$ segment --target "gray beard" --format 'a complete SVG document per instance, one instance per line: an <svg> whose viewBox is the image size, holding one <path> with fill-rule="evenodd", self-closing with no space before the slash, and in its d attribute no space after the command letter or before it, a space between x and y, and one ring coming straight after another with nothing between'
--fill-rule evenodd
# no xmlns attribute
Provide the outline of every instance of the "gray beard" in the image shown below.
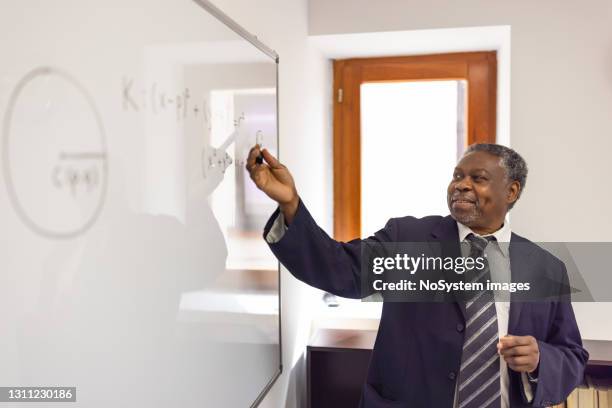
<svg viewBox="0 0 612 408"><path fill-rule="evenodd" d="M480 213L476 207L473 212L467 213L463 213L459 214L452 211L451 212L452 217L457 221L467 226L471 225L479 218L480 214Z"/></svg>

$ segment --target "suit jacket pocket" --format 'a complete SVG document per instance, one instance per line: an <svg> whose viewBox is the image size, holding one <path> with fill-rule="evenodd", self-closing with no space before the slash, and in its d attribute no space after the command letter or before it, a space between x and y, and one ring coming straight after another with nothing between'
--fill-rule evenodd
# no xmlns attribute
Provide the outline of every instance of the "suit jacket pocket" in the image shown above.
<svg viewBox="0 0 612 408"><path fill-rule="evenodd" d="M363 396L361 404L361 408L405 408L408 406L403 403L399 401L395 401L387 399L381 396L379 392L370 384L366 382L364 389Z"/></svg>

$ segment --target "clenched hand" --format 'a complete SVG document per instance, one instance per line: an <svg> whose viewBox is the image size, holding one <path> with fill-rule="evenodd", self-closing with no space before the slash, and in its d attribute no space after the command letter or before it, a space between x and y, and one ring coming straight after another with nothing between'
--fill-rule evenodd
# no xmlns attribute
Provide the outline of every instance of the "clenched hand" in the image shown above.
<svg viewBox="0 0 612 408"><path fill-rule="evenodd" d="M500 340L497 347L500 354L512 370L519 372L533 373L538 368L539 362L539 348L536 339L532 336L519 336L507 335L499 339Z"/></svg>

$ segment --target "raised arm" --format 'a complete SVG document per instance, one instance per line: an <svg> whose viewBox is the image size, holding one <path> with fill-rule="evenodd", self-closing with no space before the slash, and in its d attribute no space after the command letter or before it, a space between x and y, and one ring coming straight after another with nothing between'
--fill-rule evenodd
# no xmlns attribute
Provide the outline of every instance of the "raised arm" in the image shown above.
<svg viewBox="0 0 612 408"><path fill-rule="evenodd" d="M371 285L362 286L361 263L361 253L364 246L373 243L394 241L396 234L394 220L390 220L385 227L373 236L363 240L357 239L346 243L335 241L323 230L316 223L299 197L292 177L288 169L283 165L266 150L260 153L259 146L251 149L247 162L247 169L258 188L278 203L279 207L270 218L264 230L264 236L272 251L282 264L298 279L310 285L342 297L359 298L372 294ZM255 159L262 153L265 162L258 164Z"/></svg>

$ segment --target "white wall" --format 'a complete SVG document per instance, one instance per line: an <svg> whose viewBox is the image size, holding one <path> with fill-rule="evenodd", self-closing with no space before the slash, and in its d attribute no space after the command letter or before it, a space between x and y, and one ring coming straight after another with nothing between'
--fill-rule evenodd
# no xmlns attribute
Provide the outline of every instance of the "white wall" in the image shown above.
<svg viewBox="0 0 612 408"><path fill-rule="evenodd" d="M291 170L298 186L299 192L311 212L324 228L330 231L331 221L331 153L325 139L328 132L330 109L325 102L330 100L331 91L325 86L327 73L325 61L318 52L307 45L307 0L263 0L255 2L244 0L216 0L215 4L240 24L280 54L279 86L280 136L280 158ZM305 406L305 365L302 357L310 331L312 303L320 300L320 293L295 279L283 268L281 272L283 373L262 403L261 407L294 407Z"/></svg>
<svg viewBox="0 0 612 408"><path fill-rule="evenodd" d="M547 241L612 241L612 215L608 210L612 195L609 178L612 171L612 162L608 159L612 144L612 3L607 0L538 1L491 2L484 0L450 1L382 0L375 3L365 0L309 0L309 34L322 35L386 31L505 25L511 25L511 145L524 156L529 165L530 173L525 194L513 212L513 230L534 240ZM612 304L574 304L583 338L612 339L612 327L608 323Z"/></svg>

